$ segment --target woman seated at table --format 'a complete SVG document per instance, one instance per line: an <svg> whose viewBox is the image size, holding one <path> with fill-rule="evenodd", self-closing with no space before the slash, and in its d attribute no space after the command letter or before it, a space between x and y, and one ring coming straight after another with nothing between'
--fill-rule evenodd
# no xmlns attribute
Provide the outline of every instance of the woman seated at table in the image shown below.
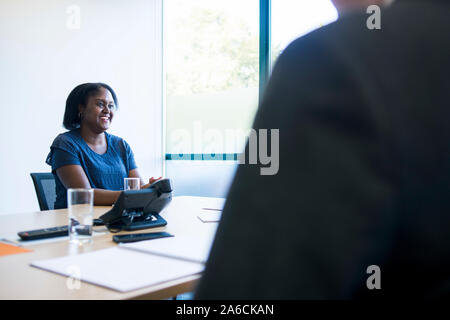
<svg viewBox="0 0 450 320"><path fill-rule="evenodd" d="M116 94L111 87L102 83L85 83L74 88L67 98L63 124L68 131L57 136L50 147L50 151L45 162L50 165L55 178L56 188L56 194L55 209L67 208L67 188L94 188L94 205L110 205L114 203L123 189L125 177L138 177L141 182L141 190L158 179L150 178L149 184L145 185L138 171L132 150L126 141L121 138L106 132L110 126L118 106Z"/></svg>

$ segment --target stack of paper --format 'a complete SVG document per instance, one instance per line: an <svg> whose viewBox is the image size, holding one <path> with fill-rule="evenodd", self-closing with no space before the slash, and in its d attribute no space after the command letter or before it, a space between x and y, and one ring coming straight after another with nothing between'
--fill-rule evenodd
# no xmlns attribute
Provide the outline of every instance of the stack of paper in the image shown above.
<svg viewBox="0 0 450 320"><path fill-rule="evenodd" d="M200 263L206 263L212 243L211 238L176 237L169 238L165 238L132 243L120 244L120 247L145 253L189 261Z"/></svg>
<svg viewBox="0 0 450 320"><path fill-rule="evenodd" d="M30 265L35 267L119 291L125 292L177 279L202 272L210 250L212 239L208 237L198 238L172 237L125 244L116 247L73 256L69 256L34 262Z"/></svg>
<svg viewBox="0 0 450 320"><path fill-rule="evenodd" d="M220 222L222 211L223 205L221 205L220 208L202 208L200 212L197 217L204 223L209 222Z"/></svg>
<svg viewBox="0 0 450 320"><path fill-rule="evenodd" d="M109 288L122 292L130 291L202 272L204 267L202 264L188 262L180 260L164 258L159 256L141 253L116 247L83 254L33 262L32 266L73 278L78 279L94 284Z"/></svg>
<svg viewBox="0 0 450 320"><path fill-rule="evenodd" d="M105 287L123 292L134 290L164 282L199 273L203 271L203 265L201 264L166 258L154 255L146 254L116 247L83 254L35 262L31 264L32 266Z"/></svg>
<svg viewBox="0 0 450 320"><path fill-rule="evenodd" d="M221 210L203 209L202 210L198 215L197 217L203 222L205 223L210 222L219 222L221 218L222 211Z"/></svg>

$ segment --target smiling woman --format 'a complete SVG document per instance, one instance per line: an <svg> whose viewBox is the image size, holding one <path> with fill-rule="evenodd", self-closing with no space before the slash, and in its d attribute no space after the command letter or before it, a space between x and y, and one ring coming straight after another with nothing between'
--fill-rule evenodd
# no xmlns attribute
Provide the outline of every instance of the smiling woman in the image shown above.
<svg viewBox="0 0 450 320"><path fill-rule="evenodd" d="M136 177L140 179L142 188L146 187L137 169L132 150L126 141L119 137L107 133L118 105L117 97L113 89L104 83L85 83L74 88L67 98L63 124L68 131L57 136L50 147L51 150L47 157L46 163L50 165L55 178L56 188L56 194L55 209L67 207L66 193L68 188L94 188L94 205L110 205L114 203L122 190L124 178L131 177ZM148 183L156 181L152 177Z"/></svg>
<svg viewBox="0 0 450 320"><path fill-rule="evenodd" d="M66 129L72 130L80 127L83 119L86 115L99 114L106 119L101 119L106 127L105 130L108 129L114 113L118 106L117 96L112 88L106 84L102 83L86 83L76 86L69 95L66 102L66 108L64 116L63 124ZM97 121L99 117L94 117Z"/></svg>

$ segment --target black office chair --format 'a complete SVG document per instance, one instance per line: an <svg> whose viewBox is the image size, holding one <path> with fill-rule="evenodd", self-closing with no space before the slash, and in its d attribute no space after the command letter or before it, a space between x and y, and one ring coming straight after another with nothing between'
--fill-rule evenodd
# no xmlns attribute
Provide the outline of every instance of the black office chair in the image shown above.
<svg viewBox="0 0 450 320"><path fill-rule="evenodd" d="M56 199L55 180L53 173L30 173L31 177L32 177L41 212L42 210L54 210L54 203Z"/></svg>

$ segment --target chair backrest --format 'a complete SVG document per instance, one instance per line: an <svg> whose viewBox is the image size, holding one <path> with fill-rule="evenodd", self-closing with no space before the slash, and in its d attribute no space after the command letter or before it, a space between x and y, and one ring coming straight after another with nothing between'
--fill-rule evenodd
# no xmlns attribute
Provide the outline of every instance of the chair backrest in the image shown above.
<svg viewBox="0 0 450 320"><path fill-rule="evenodd" d="M32 177L41 212L42 210L54 210L54 203L56 199L55 179L53 173L30 173L31 177Z"/></svg>

